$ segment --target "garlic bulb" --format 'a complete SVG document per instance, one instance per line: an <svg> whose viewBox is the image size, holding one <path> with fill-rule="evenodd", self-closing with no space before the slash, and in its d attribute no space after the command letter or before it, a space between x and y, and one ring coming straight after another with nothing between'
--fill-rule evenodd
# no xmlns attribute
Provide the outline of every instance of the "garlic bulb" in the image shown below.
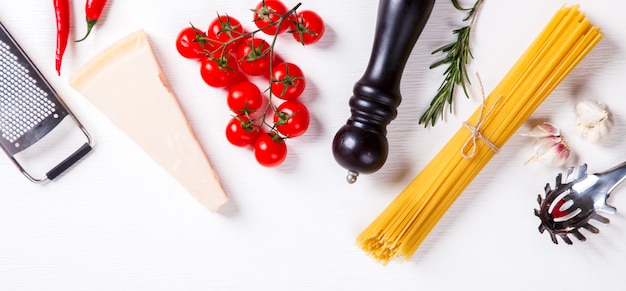
<svg viewBox="0 0 626 291"><path fill-rule="evenodd" d="M612 125L609 119L609 113L605 105L593 100L586 100L588 101L583 101L577 104L575 108L577 117L576 122L576 133L586 140L592 143L597 143L603 140L609 134Z"/></svg>
<svg viewBox="0 0 626 291"><path fill-rule="evenodd" d="M532 131L522 135L535 138L533 146L534 155L523 164L527 164L535 161L539 161L556 167L564 165L570 155L570 149L565 139L561 134L559 128L549 123L544 123L535 127L534 127Z"/></svg>

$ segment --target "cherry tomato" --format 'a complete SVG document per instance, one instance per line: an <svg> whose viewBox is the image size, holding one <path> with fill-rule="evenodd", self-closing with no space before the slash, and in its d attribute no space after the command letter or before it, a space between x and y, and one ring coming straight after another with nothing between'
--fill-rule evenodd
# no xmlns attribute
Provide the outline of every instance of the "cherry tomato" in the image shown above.
<svg viewBox="0 0 626 291"><path fill-rule="evenodd" d="M221 15L213 20L209 25L206 33L208 38L215 41L219 44L217 47L224 45L222 54L224 54L236 48L241 42L241 40L234 41L229 43L231 40L241 36L246 33L244 29L240 22L236 18L226 15Z"/></svg>
<svg viewBox="0 0 626 291"><path fill-rule="evenodd" d="M293 38L300 42L303 45L307 45L312 44L318 41L323 35L325 31L325 26L323 21L320 15L310 10L305 10L298 13L296 19L291 21L291 30Z"/></svg>
<svg viewBox="0 0 626 291"><path fill-rule="evenodd" d="M285 159L287 155L287 147L285 141L276 136L271 133L266 134L261 134L255 142L254 147L254 154L257 161L260 165L267 167L274 167L280 165Z"/></svg>
<svg viewBox="0 0 626 291"><path fill-rule="evenodd" d="M279 105L274 115L274 121L276 125L276 129L285 136L291 138L299 136L305 133L309 126L310 120L310 115L306 106L298 101L292 100L288 100Z"/></svg>
<svg viewBox="0 0 626 291"><path fill-rule="evenodd" d="M260 2L253 11L253 20L256 26L260 29L265 33L269 35L275 35L278 31L279 35L288 29L290 24L288 20L284 20L278 29L278 23L281 17L287 13L288 9L286 5L282 2L277 0L265 0Z"/></svg>
<svg viewBox="0 0 626 291"><path fill-rule="evenodd" d="M269 75L270 61L272 55L270 45L265 40L258 38L248 38L242 42L236 50L236 55L238 63L242 71L249 75L254 76Z"/></svg>
<svg viewBox="0 0 626 291"><path fill-rule="evenodd" d="M180 31L177 37L176 43L176 47L180 55L186 58L193 59L201 59L203 55L203 44L201 44L202 38L206 37L204 32L196 28L190 26L185 28Z"/></svg>
<svg viewBox="0 0 626 291"><path fill-rule="evenodd" d="M225 133L228 141L233 145L239 147L244 147L253 145L258 137L261 135L261 131L256 124L252 123L245 115L240 115L232 118L227 124Z"/></svg>
<svg viewBox="0 0 626 291"><path fill-rule="evenodd" d="M296 65L292 63L281 63L274 67L271 75L272 89L272 94L283 100L294 100L300 96L306 87L306 81L301 69Z"/></svg>
<svg viewBox="0 0 626 291"><path fill-rule="evenodd" d="M254 112L262 106L263 102L262 94L260 90L254 83L247 81L243 81L236 83L229 88L227 96L227 104L231 111L235 112L237 114L245 114Z"/></svg>
<svg viewBox="0 0 626 291"><path fill-rule="evenodd" d="M228 86L232 84L240 78L240 74L237 70L237 65L235 60L230 53L221 58L212 58L206 57L202 59L200 71L201 76L205 83L214 88L220 88Z"/></svg>

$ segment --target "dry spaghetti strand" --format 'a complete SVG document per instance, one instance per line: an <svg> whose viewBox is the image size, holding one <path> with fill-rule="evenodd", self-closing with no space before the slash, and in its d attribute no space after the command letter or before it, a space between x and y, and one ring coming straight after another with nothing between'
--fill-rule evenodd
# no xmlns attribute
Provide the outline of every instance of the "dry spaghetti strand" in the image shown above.
<svg viewBox="0 0 626 291"><path fill-rule="evenodd" d="M464 158L462 153L468 139L472 140L477 133L464 127L460 128L444 147L391 203L357 238L357 244L365 251L377 260L386 264L392 259L402 257L408 261L448 209L496 153L492 148L501 148L547 97L602 38L599 28L592 25L585 15L579 11L579 5L561 7L516 63L487 97L484 104L473 113L469 120L480 120L480 135L484 137L475 140L471 158ZM484 108L491 108L487 116L482 112Z"/></svg>

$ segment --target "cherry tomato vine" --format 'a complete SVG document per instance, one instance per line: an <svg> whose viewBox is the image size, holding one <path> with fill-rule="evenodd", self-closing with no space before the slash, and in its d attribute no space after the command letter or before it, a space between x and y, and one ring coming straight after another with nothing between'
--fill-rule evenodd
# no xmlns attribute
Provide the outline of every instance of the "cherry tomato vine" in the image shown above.
<svg viewBox="0 0 626 291"><path fill-rule="evenodd" d="M281 0L262 0L252 10L252 20L256 26L254 30L246 31L239 20L228 14L217 15L204 31L191 24L180 31L176 40L176 47L180 55L186 58L200 61L200 74L205 83L211 87L225 89L228 107L233 115L226 127L226 138L233 145L239 147L252 147L257 163L268 168L280 165L287 156L286 140L303 135L308 129L310 121L310 113L306 106L298 100L306 88L306 79L302 69L292 62L284 62L275 53L278 36L285 33L291 34L294 40L306 46L318 42L324 33L324 22L318 14L310 10L298 11L301 2L289 9ZM264 77L267 86L263 91L247 77ZM271 40L264 39L262 35L272 36Z"/></svg>

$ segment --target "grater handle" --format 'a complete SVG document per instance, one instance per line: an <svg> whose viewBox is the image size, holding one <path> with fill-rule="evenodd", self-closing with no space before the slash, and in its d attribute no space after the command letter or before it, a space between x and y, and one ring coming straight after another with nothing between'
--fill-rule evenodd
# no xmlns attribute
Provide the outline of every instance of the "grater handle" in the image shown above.
<svg viewBox="0 0 626 291"><path fill-rule="evenodd" d="M55 179L57 177L62 173L69 168L92 150L92 146L88 143L86 143L71 155L69 156L59 164L46 173L46 177L51 180Z"/></svg>

